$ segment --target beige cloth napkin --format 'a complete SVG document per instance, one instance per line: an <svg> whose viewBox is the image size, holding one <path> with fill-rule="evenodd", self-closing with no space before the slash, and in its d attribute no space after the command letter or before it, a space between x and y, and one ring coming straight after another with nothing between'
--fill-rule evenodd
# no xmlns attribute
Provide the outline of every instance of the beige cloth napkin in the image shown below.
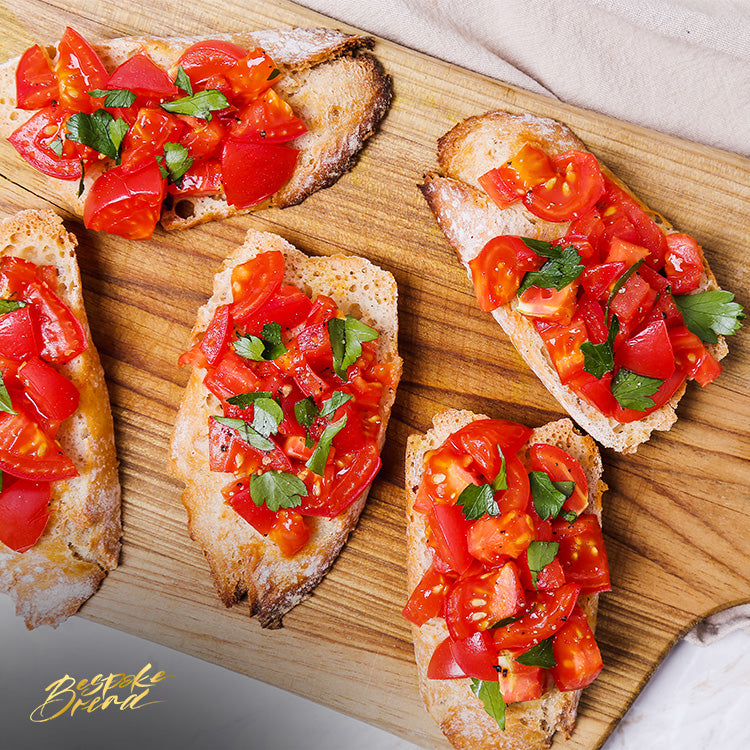
<svg viewBox="0 0 750 750"><path fill-rule="evenodd" d="M750 156L750 0L296 0L300 4L391 41L503 81L582 107L699 143ZM750 629L750 604L720 613L697 625L686 637L694 643L708 643L738 628Z"/></svg>

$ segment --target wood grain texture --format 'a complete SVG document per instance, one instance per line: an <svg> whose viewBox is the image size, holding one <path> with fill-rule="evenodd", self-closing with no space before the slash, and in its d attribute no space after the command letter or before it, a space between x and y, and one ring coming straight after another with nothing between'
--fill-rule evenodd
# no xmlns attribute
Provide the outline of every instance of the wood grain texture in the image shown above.
<svg viewBox="0 0 750 750"><path fill-rule="evenodd" d="M746 259L750 222L750 162L740 157L677 140L513 88L380 40L375 50L394 80L395 100L381 131L369 141L356 168L333 186L293 208L244 216L136 244L85 230L78 220L66 222L79 238L79 256L93 336L101 352L113 403L123 486L124 544L121 564L81 612L83 616L184 651L324 703L430 748L447 746L420 703L408 627L399 614L405 601L403 459L407 434L426 429L438 408L464 408L537 426L561 415L561 410L525 366L492 319L477 309L469 283L416 188L425 170L435 167L435 140L462 118L498 107L560 118L649 204L703 244L719 282L749 306L750 272ZM277 232L307 252L325 254L342 251L362 255L392 271L399 285L400 349L405 365L380 474L360 523L333 569L311 598L287 616L282 631L263 632L241 607L226 611L215 596L200 550L188 538L179 487L164 473L169 436L187 374L175 367L197 310L210 294L212 273L250 227ZM602 743L676 639L704 615L750 598L750 420L748 331L733 337L722 377L705 391L692 383L679 408L679 423L627 458L605 451L605 527L615 591L601 597L598 632L606 667L594 685L584 692L577 729L565 747L590 750ZM199 34L286 25L342 25L285 2L224 0L133 2L119 6L84 0L17 0L0 5L0 57L15 56L35 41L56 41L68 23L94 41L127 34ZM47 204L42 183L7 144L0 144L0 215Z"/></svg>

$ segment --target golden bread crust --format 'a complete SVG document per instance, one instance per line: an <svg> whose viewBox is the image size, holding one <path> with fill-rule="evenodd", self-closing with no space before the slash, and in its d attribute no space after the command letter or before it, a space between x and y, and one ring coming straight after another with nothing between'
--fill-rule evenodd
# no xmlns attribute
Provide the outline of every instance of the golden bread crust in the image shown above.
<svg viewBox="0 0 750 750"><path fill-rule="evenodd" d="M80 277L75 255L76 239L64 229L61 219L54 212L27 210L0 222L0 255L13 255L41 264L52 264L58 269L59 283L58 294L72 310L85 330L89 347L71 362L61 366L60 370L76 385L81 395L78 412L62 423L57 439L79 470L79 476L52 483L51 517L38 543L25 553L16 553L0 543L0 588L15 599L18 613L23 616L29 629L44 623L55 626L74 613L97 588L107 571L116 568L120 549L120 488L111 413L104 375L91 335L84 307Z"/></svg>
<svg viewBox="0 0 750 750"><path fill-rule="evenodd" d="M194 369L178 413L171 446L170 471L187 486L182 499L188 513L190 534L201 546L208 561L219 596L228 607L247 595L251 613L266 627L279 626L282 615L308 595L332 565L357 521L366 500L367 491L338 517L333 519L309 517L312 532L309 543L292 558L284 557L275 544L258 533L222 500L221 488L231 481L231 476L209 470L207 427L209 416L220 413L220 405L203 384L204 370ZM392 276L364 259L342 256L308 257L277 235L250 230L245 241L224 263L215 276L213 297L199 311L190 344L199 340L212 318L217 306L231 300L231 270L264 250L280 250L285 256L285 283L295 284L312 298L321 293L332 297L344 312L352 313L379 331L378 359L393 366L394 383L384 394L381 404L382 421L377 444L381 449L401 369L401 362L397 352L397 288Z"/></svg>

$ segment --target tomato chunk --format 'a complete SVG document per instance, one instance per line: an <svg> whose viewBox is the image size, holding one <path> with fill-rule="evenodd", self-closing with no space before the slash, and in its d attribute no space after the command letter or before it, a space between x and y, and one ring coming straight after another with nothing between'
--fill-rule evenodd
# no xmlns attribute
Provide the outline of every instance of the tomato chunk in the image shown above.
<svg viewBox="0 0 750 750"><path fill-rule="evenodd" d="M16 71L16 106L21 109L34 110L51 105L59 97L58 80L54 72L47 51L38 45L34 45L25 51L19 61Z"/></svg>
<svg viewBox="0 0 750 750"><path fill-rule="evenodd" d="M59 83L60 105L78 112L91 113L98 107L97 100L89 95L89 90L106 89L109 76L98 55L87 41L74 29L67 27L58 45L58 58L55 70Z"/></svg>
<svg viewBox="0 0 750 750"><path fill-rule="evenodd" d="M566 580L581 585L581 594L590 594L611 590L608 559L600 524L596 515L588 513L580 515L572 524L560 517L552 522L552 538L560 544L556 558L562 566Z"/></svg>
<svg viewBox="0 0 750 750"><path fill-rule="evenodd" d="M50 513L48 508L51 497L50 482L39 482L22 479L5 480L0 496L0 541L12 550L21 553L31 548L41 536L46 526Z"/></svg>
<svg viewBox="0 0 750 750"><path fill-rule="evenodd" d="M449 581L445 574L438 570L432 563L422 577L412 593L401 614L415 625L420 626L431 619L438 616L442 611L449 585Z"/></svg>
<svg viewBox="0 0 750 750"><path fill-rule="evenodd" d="M79 404L79 393L77 387L67 378L56 370L52 366L37 358L32 358L22 363L18 370L18 375L29 397L40 411L50 419L61 422L74 414Z"/></svg>
<svg viewBox="0 0 750 750"><path fill-rule="evenodd" d="M544 443L535 443L529 448L532 470L546 472L553 482L564 481L571 481L576 484L572 495L566 499L563 508L576 513L582 512L588 505L588 483L585 472L578 461L560 447Z"/></svg>
<svg viewBox="0 0 750 750"><path fill-rule="evenodd" d="M501 694L506 703L511 703L541 699L543 691L543 669L540 667L523 665L513 657L521 655L521 651L500 653L498 659L498 680Z"/></svg>
<svg viewBox="0 0 750 750"><path fill-rule="evenodd" d="M666 275L674 294L684 294L696 290L699 286L704 270L700 247L695 239L685 234L676 233L666 236L667 252L665 265Z"/></svg>
<svg viewBox="0 0 750 750"><path fill-rule="evenodd" d="M553 653L557 664L550 670L558 689L564 691L577 690L587 687L598 675L603 667L600 651L585 615L580 607L576 606L565 625L557 634L553 641Z"/></svg>

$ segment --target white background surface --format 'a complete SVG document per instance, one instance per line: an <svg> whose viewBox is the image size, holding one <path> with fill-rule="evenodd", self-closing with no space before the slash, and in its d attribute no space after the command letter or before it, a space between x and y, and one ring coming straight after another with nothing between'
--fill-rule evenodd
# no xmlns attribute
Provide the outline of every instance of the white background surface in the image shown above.
<svg viewBox="0 0 750 750"><path fill-rule="evenodd" d="M176 750L415 750L415 746L383 731L283 691L178 652L75 616L55 631L46 626L28 633L7 597L0 597L1 664L0 671L0 747L9 750L36 750L41 747L62 750L130 750L134 748ZM606 744L604 750L746 750L750 747L750 635L739 630L707 647L679 642ZM103 712L66 714L45 723L32 723L27 717L46 698L45 687L67 674L78 679L91 678L100 673L136 673L149 662L153 673L162 669L170 676L153 687L148 699L164 701L135 710L121 711L111 706Z"/></svg>

